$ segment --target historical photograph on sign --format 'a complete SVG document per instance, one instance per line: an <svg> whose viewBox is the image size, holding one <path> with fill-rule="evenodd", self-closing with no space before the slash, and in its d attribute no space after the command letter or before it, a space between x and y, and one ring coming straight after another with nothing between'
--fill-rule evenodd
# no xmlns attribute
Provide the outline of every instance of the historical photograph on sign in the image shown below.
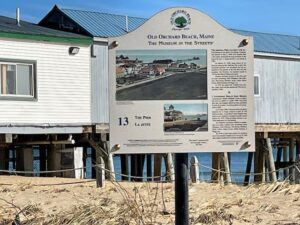
<svg viewBox="0 0 300 225"><path fill-rule="evenodd" d="M186 132L193 131L191 132L204 131L208 131L208 103L192 103L190 104L164 104L164 123L163 127L165 132Z"/></svg>
<svg viewBox="0 0 300 225"><path fill-rule="evenodd" d="M147 100L198 100L207 99L207 54L206 50L200 49L192 49L188 50L120 50L116 51L116 101Z"/></svg>

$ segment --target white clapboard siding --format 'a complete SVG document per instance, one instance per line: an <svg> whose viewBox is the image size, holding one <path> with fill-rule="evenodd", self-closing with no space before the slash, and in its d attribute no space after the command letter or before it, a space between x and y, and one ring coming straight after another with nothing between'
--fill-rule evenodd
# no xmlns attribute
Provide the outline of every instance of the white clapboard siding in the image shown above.
<svg viewBox="0 0 300 225"><path fill-rule="evenodd" d="M256 123L300 123L300 61L274 58L255 58L254 62L255 64L254 69L256 74L259 74L260 78L260 96L255 97L255 109Z"/></svg>
<svg viewBox="0 0 300 225"><path fill-rule="evenodd" d="M90 47L70 44L64 44L44 42L27 41L0 39L0 58L5 59L30 60L36 61L37 71L37 101L27 101L5 100L0 99L0 124L39 124L43 123L52 124L91 124L91 89L90 66ZM69 55L68 51L70 46L76 46L81 48L77 55Z"/></svg>

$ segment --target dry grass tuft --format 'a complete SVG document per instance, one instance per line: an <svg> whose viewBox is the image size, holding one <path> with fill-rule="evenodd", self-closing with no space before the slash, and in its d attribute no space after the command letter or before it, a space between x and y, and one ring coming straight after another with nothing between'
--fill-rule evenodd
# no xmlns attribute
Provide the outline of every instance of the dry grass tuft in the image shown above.
<svg viewBox="0 0 300 225"><path fill-rule="evenodd" d="M234 216L231 214L226 212L224 209L219 208L217 209L212 209L208 210L205 212L201 213L195 221L193 221L193 224L209 224L213 225L222 224L229 224L229 225L233 224L233 222Z"/></svg>

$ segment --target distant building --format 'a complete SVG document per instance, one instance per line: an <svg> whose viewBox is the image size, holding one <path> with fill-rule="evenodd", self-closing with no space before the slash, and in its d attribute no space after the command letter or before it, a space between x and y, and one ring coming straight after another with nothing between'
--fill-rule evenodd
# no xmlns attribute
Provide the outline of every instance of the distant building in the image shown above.
<svg viewBox="0 0 300 225"><path fill-rule="evenodd" d="M174 106L172 105L170 105L168 110L167 111L165 107L164 110L165 108L164 113L164 121L172 121L183 120L183 113L180 111L175 110Z"/></svg>
<svg viewBox="0 0 300 225"><path fill-rule="evenodd" d="M185 63L182 63L181 65L180 63L178 67L181 68L189 68L189 65Z"/></svg>

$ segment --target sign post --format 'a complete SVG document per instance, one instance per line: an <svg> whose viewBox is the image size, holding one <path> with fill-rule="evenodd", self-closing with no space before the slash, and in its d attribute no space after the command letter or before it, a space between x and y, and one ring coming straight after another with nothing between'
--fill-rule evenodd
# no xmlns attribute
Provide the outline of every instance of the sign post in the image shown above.
<svg viewBox="0 0 300 225"><path fill-rule="evenodd" d="M188 153L176 153L175 156L175 224L178 225L189 225L189 206L188 199L189 201L188 192L188 179L189 175L188 174Z"/></svg>
<svg viewBox="0 0 300 225"><path fill-rule="evenodd" d="M254 112L254 103L253 38L235 33L225 28L208 16L196 9L179 7L165 10L155 15L135 30L122 36L109 38L109 78L110 120L110 146L119 145L120 149L113 153L120 154L148 154L175 153L176 162L175 169L176 225L182 225L188 224L188 152L228 152L255 151Z"/></svg>

